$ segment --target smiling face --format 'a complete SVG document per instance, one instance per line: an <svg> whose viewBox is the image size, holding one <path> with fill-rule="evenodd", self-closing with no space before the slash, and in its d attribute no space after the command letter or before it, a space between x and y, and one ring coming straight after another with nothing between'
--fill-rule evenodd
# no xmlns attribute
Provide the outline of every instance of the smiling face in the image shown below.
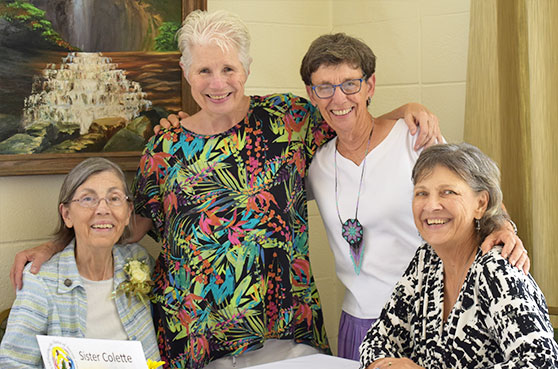
<svg viewBox="0 0 558 369"><path fill-rule="evenodd" d="M480 219L485 212L488 201L488 195L486 191L477 193L458 175L446 167L438 165L433 170L418 181L414 187L414 194L412 206L415 224L424 240L435 248L453 247L471 242L477 242L474 219Z"/></svg>
<svg viewBox="0 0 558 369"><path fill-rule="evenodd" d="M322 116L331 128L337 132L350 131L354 130L359 122L365 122L369 114L367 110L367 100L373 96L375 85L375 75L373 75L366 80L362 82L361 90L357 94L347 95L337 86L332 97L324 99L318 98L310 86L305 87L312 103L318 107ZM311 76L311 81L313 86L324 84L329 84L336 85L349 80L362 78L363 74L362 70L345 63L337 65L321 65Z"/></svg>
<svg viewBox="0 0 558 369"><path fill-rule="evenodd" d="M61 204L59 209L66 226L75 230L76 247L83 248L111 248L117 243L129 221L131 214L131 204L126 200L122 206L110 208L105 200L101 200L96 208L84 208L77 202L71 202L67 204ZM125 197L125 188L120 178L113 171L104 171L92 175L81 185L75 190L72 201L86 197L108 198L112 195L119 194Z"/></svg>
<svg viewBox="0 0 558 369"><path fill-rule="evenodd" d="M245 97L244 90L244 86L247 79L247 75L238 57L238 52L234 47L230 47L227 51L224 51L218 46L212 43L204 46L197 45L191 46L192 58L192 63L189 70L183 72L191 87L192 96L204 112L215 115L228 115L241 108Z"/></svg>

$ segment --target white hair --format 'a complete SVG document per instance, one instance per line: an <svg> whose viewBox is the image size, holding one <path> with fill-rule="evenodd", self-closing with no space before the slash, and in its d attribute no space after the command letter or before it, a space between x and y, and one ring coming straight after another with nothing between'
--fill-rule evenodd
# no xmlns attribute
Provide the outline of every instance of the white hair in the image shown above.
<svg viewBox="0 0 558 369"><path fill-rule="evenodd" d="M249 54L250 44L250 37L247 26L238 16L232 13L222 10L212 12L196 10L188 14L178 32L178 45L182 55L180 60L187 75L192 63L192 57L191 48L195 45L206 45L213 43L220 47L224 51L228 51L232 46L238 51L238 57L247 75L249 74L249 70L252 59Z"/></svg>

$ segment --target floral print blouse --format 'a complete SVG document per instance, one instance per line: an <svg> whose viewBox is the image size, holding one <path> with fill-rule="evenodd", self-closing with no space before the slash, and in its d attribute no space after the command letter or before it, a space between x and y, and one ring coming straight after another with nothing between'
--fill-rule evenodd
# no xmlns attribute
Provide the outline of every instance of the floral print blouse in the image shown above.
<svg viewBox="0 0 558 369"><path fill-rule="evenodd" d="M288 94L251 97L249 112L244 120L223 134L199 135L180 127L161 132L150 140L143 154L134 184L136 213L153 220L154 227L150 233L156 239L162 239L162 251L157 261L154 274L155 288L154 320L162 359L172 368L201 368L210 361L228 355L236 355L262 347L265 339L290 339L329 351L319 298L309 263L307 221L307 201L303 182L312 156L333 134L310 103L305 99Z"/></svg>

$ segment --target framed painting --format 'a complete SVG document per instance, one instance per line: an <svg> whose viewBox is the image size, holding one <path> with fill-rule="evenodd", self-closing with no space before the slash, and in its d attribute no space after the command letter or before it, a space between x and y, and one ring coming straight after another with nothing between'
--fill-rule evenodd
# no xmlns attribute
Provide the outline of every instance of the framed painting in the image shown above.
<svg viewBox="0 0 558 369"><path fill-rule="evenodd" d="M198 110L178 65L180 54L177 48L175 35L184 16L195 9L206 9L208 0L0 0L0 152L0 176L17 175L64 174L85 158L92 156L104 156L114 161L127 171L136 170L143 147L153 132L153 127L163 115L180 110L192 113Z"/></svg>

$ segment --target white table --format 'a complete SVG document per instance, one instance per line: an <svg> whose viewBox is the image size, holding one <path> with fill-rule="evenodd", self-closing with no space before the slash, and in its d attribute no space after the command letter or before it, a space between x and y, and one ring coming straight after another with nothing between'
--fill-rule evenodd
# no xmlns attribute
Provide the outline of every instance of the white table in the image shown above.
<svg viewBox="0 0 558 369"><path fill-rule="evenodd" d="M328 355L319 354L305 356L279 361L250 367L245 369L358 369L360 365L358 361L355 361Z"/></svg>

